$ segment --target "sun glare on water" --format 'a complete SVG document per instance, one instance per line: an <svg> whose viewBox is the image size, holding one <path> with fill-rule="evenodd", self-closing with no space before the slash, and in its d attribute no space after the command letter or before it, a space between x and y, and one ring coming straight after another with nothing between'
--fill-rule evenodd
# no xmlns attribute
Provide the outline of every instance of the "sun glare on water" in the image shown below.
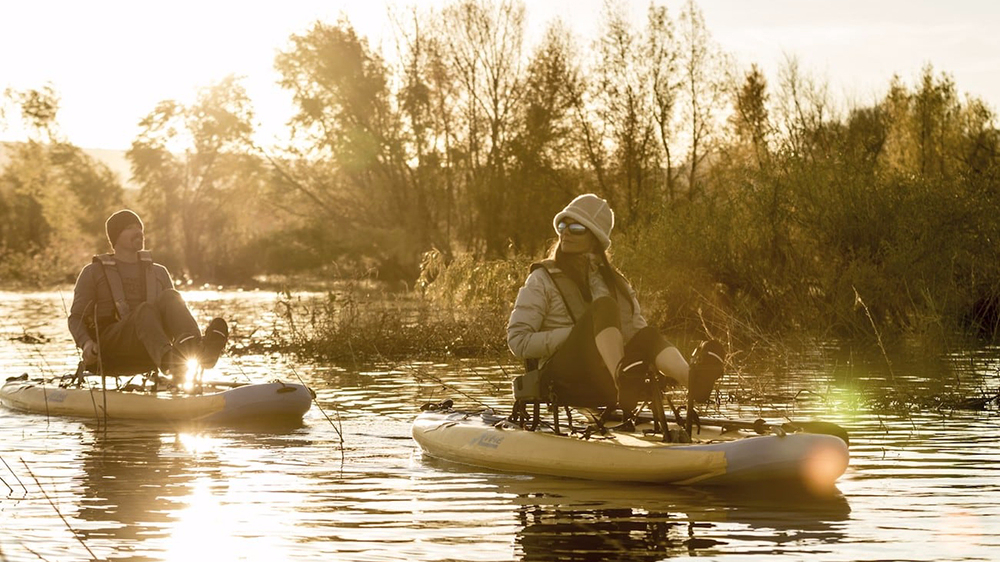
<svg viewBox="0 0 1000 562"><path fill-rule="evenodd" d="M225 490L212 490L217 484L210 479L205 478L195 483L187 500L187 507L176 514L177 521L165 550L164 561L189 562L196 560L280 560L284 557L277 548L268 545L268 540L262 537L252 540L243 535L242 525L245 515L238 512L241 508L239 502L227 501Z"/></svg>
<svg viewBox="0 0 1000 562"><path fill-rule="evenodd" d="M197 560L219 560L274 561L288 559L287 545L282 544L284 534L275 532L276 526L271 511L273 506L267 502L248 502L246 496L260 489L274 490L274 475L219 472L213 469L202 474L189 484L188 492L180 501L181 507L172 513L174 523L164 548L163 560L171 562L191 562ZM183 454L205 459L208 466L215 466L210 460L232 453L228 440L197 432L182 432L175 434L172 449Z"/></svg>

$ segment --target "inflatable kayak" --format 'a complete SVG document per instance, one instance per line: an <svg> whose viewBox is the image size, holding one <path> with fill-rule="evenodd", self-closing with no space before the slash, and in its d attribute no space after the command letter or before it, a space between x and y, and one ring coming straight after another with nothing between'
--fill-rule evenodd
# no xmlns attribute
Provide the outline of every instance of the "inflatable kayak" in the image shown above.
<svg viewBox="0 0 1000 562"><path fill-rule="evenodd" d="M787 433L775 427L776 434L762 435L729 426L701 427L691 443L664 443L660 435L645 434L640 426L636 432L610 431L603 435L557 434L545 430L529 431L489 411L475 413L446 409L439 411L425 411L415 418L411 434L426 455L448 461L500 471L601 480L682 484L742 484L750 482L795 483L814 490L829 490L845 471L849 460L848 446L844 439L827 434Z"/></svg>
<svg viewBox="0 0 1000 562"><path fill-rule="evenodd" d="M111 390L104 391L99 387L73 387L63 388L51 382L14 379L6 382L0 390L0 403L11 409L41 414L101 418L105 418L105 404L108 419L119 419L216 424L229 424L245 422L275 422L300 420L312 403L312 391L303 385L278 382L242 385L205 383L202 393L158 392Z"/></svg>

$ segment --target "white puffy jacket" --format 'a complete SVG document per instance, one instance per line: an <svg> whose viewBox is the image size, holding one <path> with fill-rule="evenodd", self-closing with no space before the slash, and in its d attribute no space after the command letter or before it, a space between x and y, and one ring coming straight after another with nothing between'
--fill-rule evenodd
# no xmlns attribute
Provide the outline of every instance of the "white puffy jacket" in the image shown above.
<svg viewBox="0 0 1000 562"><path fill-rule="evenodd" d="M520 359L539 359L542 366L567 339L574 324L565 302L554 281L545 268L539 267L532 271L517 296L507 327L508 347ZM628 294L631 304L619 294L618 303L624 341L629 341L633 335L648 324L641 314L635 291L629 285ZM610 294L607 286L594 263L588 276L591 292L594 299Z"/></svg>

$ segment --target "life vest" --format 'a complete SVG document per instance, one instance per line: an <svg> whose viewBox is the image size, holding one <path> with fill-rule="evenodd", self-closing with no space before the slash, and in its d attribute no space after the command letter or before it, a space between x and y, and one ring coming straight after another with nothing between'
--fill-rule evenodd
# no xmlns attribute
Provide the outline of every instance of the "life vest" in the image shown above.
<svg viewBox="0 0 1000 562"><path fill-rule="evenodd" d="M127 316L130 310L126 299L120 274L113 254L101 254L94 257L92 261L99 267L94 268L97 276L96 280L98 285L103 278L108 285L114 302L118 320ZM146 289L146 302L152 302L156 296L156 281L150 270L153 263L150 250L139 250L138 254L140 269Z"/></svg>
<svg viewBox="0 0 1000 562"><path fill-rule="evenodd" d="M540 268L544 268L554 283L561 297L574 324L585 314L588 304L584 299L581 289L565 272L557 266L554 258L531 264L530 271ZM627 282L617 272L612 270L611 275L613 282L608 282L607 276L605 277L611 297L618 301L620 295L624 295L627 299L629 294ZM630 301L630 306L634 307Z"/></svg>
<svg viewBox="0 0 1000 562"><path fill-rule="evenodd" d="M582 292L577 284L557 266L554 259L548 259L530 265L530 272L543 267L553 281L559 293L574 324L583 316L586 310L587 304L584 299Z"/></svg>

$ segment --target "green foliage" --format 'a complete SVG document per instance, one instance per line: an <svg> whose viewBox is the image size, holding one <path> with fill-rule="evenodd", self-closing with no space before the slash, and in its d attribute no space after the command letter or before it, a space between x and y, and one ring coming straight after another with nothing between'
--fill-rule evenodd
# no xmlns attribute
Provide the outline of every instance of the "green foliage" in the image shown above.
<svg viewBox="0 0 1000 562"><path fill-rule="evenodd" d="M49 85L40 90L8 91L4 95L17 105L30 133L28 142L0 145L7 161L0 173L0 278L9 284L38 286L71 280L88 257L106 248L103 223L107 215L121 205L123 190L118 180L107 167L86 155L78 148L59 139L56 118L59 105L59 97Z"/></svg>
<svg viewBox="0 0 1000 562"><path fill-rule="evenodd" d="M775 151L747 126L756 121L758 131L767 131L766 115L747 103L739 118L740 142L730 154L741 157L714 166L709 195L690 204L671 206L661 219L626 243L626 273L654 281L647 297L673 315L704 322L706 309L723 312L714 320L739 319L741 325L773 331L803 330L828 334L871 337L873 326L856 306L857 294L863 297L878 328L892 334L925 333L939 338L996 317L997 245L995 207L998 154L981 123L992 122L978 103L947 102L950 80L932 77L927 69L916 92L897 84L882 105L853 112L845 124L823 119L821 98L792 122L797 128L786 130ZM739 95L766 99L759 80L751 74ZM754 151L739 151L737 147L757 145ZM975 118L956 118L971 112ZM970 313L979 319L970 325ZM935 103L916 101L930 97Z"/></svg>
<svg viewBox="0 0 1000 562"><path fill-rule="evenodd" d="M509 308L529 271L531 260L525 257L487 261L475 259L470 256L462 256L448 263L440 251L433 249L424 254L421 266L421 274L417 281L417 289L423 294L430 297L440 305L442 309L474 317L483 312L492 313L498 311L508 315Z"/></svg>
<svg viewBox="0 0 1000 562"><path fill-rule="evenodd" d="M89 257L108 248L103 226L105 218L122 204L123 189L115 176L107 167L84 154L79 148L65 143L44 144L31 142L6 145L9 161L0 174L0 278L11 284L39 286L72 280Z"/></svg>
<svg viewBox="0 0 1000 562"><path fill-rule="evenodd" d="M522 259L508 259L485 262L466 257L447 262L443 253L432 250L424 254L421 264L421 273L414 291L404 292L387 291L375 279L359 276L350 281L341 283L318 299L298 297L286 293L279 301L279 311L285 328L278 332L278 347L306 355L362 363L391 361L424 357L456 356L494 357L501 365L510 361L506 343L506 326L509 308L528 270L529 261Z"/></svg>
<svg viewBox="0 0 1000 562"><path fill-rule="evenodd" d="M586 181L586 176L573 168L574 136L574 91L579 89L579 71L573 65L574 48L566 31L554 25L547 30L543 42L532 56L527 69L523 103L515 124L515 133L510 149L513 160L506 205L515 212L507 213L505 235L510 251L531 255L540 253L552 235L551 218L565 203L576 195L574 187Z"/></svg>
<svg viewBox="0 0 1000 562"><path fill-rule="evenodd" d="M469 309L457 314L456 310L441 308L441 302L428 299L414 293L386 292L369 281L358 280L343 283L320 299L307 299L287 294L278 303L280 316L286 328L277 333L277 347L308 356L364 364L420 359L439 359L444 355L455 357L495 357L502 363L508 359L505 341L505 320L498 322L498 316L475 316Z"/></svg>
<svg viewBox="0 0 1000 562"><path fill-rule="evenodd" d="M55 140L57 125L56 118L59 108L60 100L58 95L51 85L47 84L40 89L31 89L22 91L8 89L4 92L4 96L12 101L20 111L22 121L26 124L29 130L36 137L40 136L46 139ZM4 113L0 113L0 117L4 117Z"/></svg>

